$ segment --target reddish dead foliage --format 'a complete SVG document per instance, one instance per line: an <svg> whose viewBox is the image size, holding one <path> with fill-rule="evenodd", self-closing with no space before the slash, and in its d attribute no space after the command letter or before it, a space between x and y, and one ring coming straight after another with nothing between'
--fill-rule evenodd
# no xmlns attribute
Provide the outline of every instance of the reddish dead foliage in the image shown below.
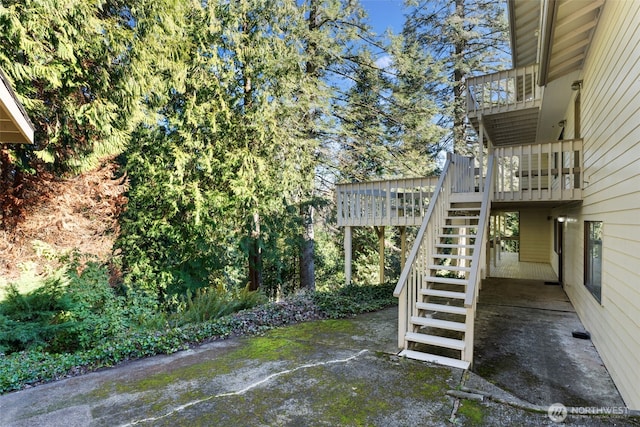
<svg viewBox="0 0 640 427"><path fill-rule="evenodd" d="M119 232L118 218L126 203L125 191L127 185L126 178L113 179L117 165L110 160L97 169L69 179L62 179L40 169L35 175L8 176L3 178L4 187L0 189L0 278L11 280L18 277L22 266L32 263L36 266L38 274L48 265L52 265L37 247L49 247L56 253L65 253L76 248L80 253L95 255L104 260L111 254L114 241ZM7 181L12 181L11 185L6 185Z"/></svg>

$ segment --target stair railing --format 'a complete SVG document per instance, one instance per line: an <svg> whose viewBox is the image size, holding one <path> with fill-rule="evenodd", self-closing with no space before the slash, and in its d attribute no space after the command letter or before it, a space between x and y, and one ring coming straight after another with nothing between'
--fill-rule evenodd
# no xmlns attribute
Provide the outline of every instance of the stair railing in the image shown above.
<svg viewBox="0 0 640 427"><path fill-rule="evenodd" d="M466 316L465 346L461 356L462 360L472 363L473 359L474 333L474 326L477 300L482 278L482 267L486 262L486 255L487 251L485 247L488 240L488 226L491 198L494 182L493 176L494 168L494 156L489 156L487 164L487 179L484 181L488 184L483 187L481 208L471 264L471 270L468 277L468 282L464 304L467 311Z"/></svg>
<svg viewBox="0 0 640 427"><path fill-rule="evenodd" d="M461 162L462 157L448 154L446 162L441 174L421 225L394 292L394 296L399 298L398 335L398 348L405 348L405 337L411 316L417 315L416 305L420 289L426 285L426 272L432 256L435 252L435 245L440 228L446 215L449 204L449 196L452 190L457 167L456 163Z"/></svg>

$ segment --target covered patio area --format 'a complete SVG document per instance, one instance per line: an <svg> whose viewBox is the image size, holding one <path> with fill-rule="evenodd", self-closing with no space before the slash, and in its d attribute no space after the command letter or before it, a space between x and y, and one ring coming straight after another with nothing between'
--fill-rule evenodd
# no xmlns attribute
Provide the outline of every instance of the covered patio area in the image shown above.
<svg viewBox="0 0 640 427"><path fill-rule="evenodd" d="M555 282L559 279L549 263L525 262L519 261L519 254L516 252L502 252L496 256L496 261L492 258L488 276L495 278L530 279Z"/></svg>
<svg viewBox="0 0 640 427"><path fill-rule="evenodd" d="M499 278L489 278L484 281L479 296L475 326L474 364L472 370L487 380L519 398L534 404L549 405L557 402L569 406L592 407L623 407L624 403L592 342L587 339L574 338L571 332L585 330L562 287L558 285L548 285L542 280L530 280Z"/></svg>

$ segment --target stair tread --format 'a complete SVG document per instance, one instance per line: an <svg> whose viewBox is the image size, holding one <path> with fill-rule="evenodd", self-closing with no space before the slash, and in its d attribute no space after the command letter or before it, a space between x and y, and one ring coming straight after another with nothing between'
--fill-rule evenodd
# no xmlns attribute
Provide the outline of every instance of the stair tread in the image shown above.
<svg viewBox="0 0 640 427"><path fill-rule="evenodd" d="M440 234L439 233L438 238L465 238L474 239L478 236L475 234Z"/></svg>
<svg viewBox="0 0 640 427"><path fill-rule="evenodd" d="M474 248L475 245L471 244L447 244L439 243L434 245L436 246L434 247L447 248Z"/></svg>
<svg viewBox="0 0 640 427"><path fill-rule="evenodd" d="M470 192L468 193L452 193L449 198L451 203L481 203L483 194L479 192Z"/></svg>
<svg viewBox="0 0 640 427"><path fill-rule="evenodd" d="M426 353L419 352L411 350L404 350L398 355L413 359L448 366L466 370L469 369L470 362L465 361L457 359Z"/></svg>
<svg viewBox="0 0 640 427"><path fill-rule="evenodd" d="M465 285L469 284L467 279L456 278L442 277L433 276L429 276L425 278L428 282L437 283L450 284Z"/></svg>
<svg viewBox="0 0 640 427"><path fill-rule="evenodd" d="M439 254L437 253L432 255L433 258L437 258L454 259L461 259L472 260L473 256L462 255L444 254Z"/></svg>
<svg viewBox="0 0 640 427"><path fill-rule="evenodd" d="M464 340L448 338L435 335L412 332L407 332L405 335L405 339L410 342L415 342L430 345L457 350L464 350L465 344Z"/></svg>
<svg viewBox="0 0 640 427"><path fill-rule="evenodd" d="M457 219L471 220L475 220L479 219L479 216L448 216L444 218L448 220Z"/></svg>
<svg viewBox="0 0 640 427"><path fill-rule="evenodd" d="M420 292L423 296L424 295L449 298L454 299L465 299L466 295L464 292L460 292L448 291L433 289L425 288L427 289L421 289Z"/></svg>
<svg viewBox="0 0 640 427"><path fill-rule="evenodd" d="M474 207L452 207L448 208L448 211L479 211L481 210L481 206L476 206Z"/></svg>
<svg viewBox="0 0 640 427"><path fill-rule="evenodd" d="M411 316L411 324L417 325L436 328L449 330L461 332L466 332L466 323L444 320L424 317L418 316Z"/></svg>
<svg viewBox="0 0 640 427"><path fill-rule="evenodd" d="M433 265L428 265L427 269L434 270L455 271L471 271L471 267L454 266L450 265L444 266L446 265L441 265L431 264Z"/></svg>
<svg viewBox="0 0 640 427"><path fill-rule="evenodd" d="M466 307L461 307L449 305L432 303L416 302L416 308L424 310L454 314L465 315L466 313Z"/></svg>

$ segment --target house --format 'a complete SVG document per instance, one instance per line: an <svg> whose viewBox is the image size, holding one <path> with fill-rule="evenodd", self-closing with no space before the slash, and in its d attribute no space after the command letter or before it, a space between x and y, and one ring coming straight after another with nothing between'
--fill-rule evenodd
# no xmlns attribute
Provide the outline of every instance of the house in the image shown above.
<svg viewBox="0 0 640 427"><path fill-rule="evenodd" d="M466 368L473 362L473 335L475 307L482 278L491 273L500 243L500 220L504 212L519 211L519 260L547 263L552 267L629 408L640 408L640 267L640 31L640 8L632 0L550 0L530 1L508 0L514 69L466 78L468 97L467 114L483 145L475 160L450 154L440 179L429 187L391 183L363 183L338 186L339 225L347 228L376 220L378 226L403 224L409 204L411 215L422 215L420 228L405 265L395 293L399 298L399 346L408 357ZM424 345L449 352L423 351Z"/></svg>
<svg viewBox="0 0 640 427"><path fill-rule="evenodd" d="M26 113L22 105L16 96L5 74L0 69L0 143L22 143L33 144L34 140L34 127Z"/></svg>

